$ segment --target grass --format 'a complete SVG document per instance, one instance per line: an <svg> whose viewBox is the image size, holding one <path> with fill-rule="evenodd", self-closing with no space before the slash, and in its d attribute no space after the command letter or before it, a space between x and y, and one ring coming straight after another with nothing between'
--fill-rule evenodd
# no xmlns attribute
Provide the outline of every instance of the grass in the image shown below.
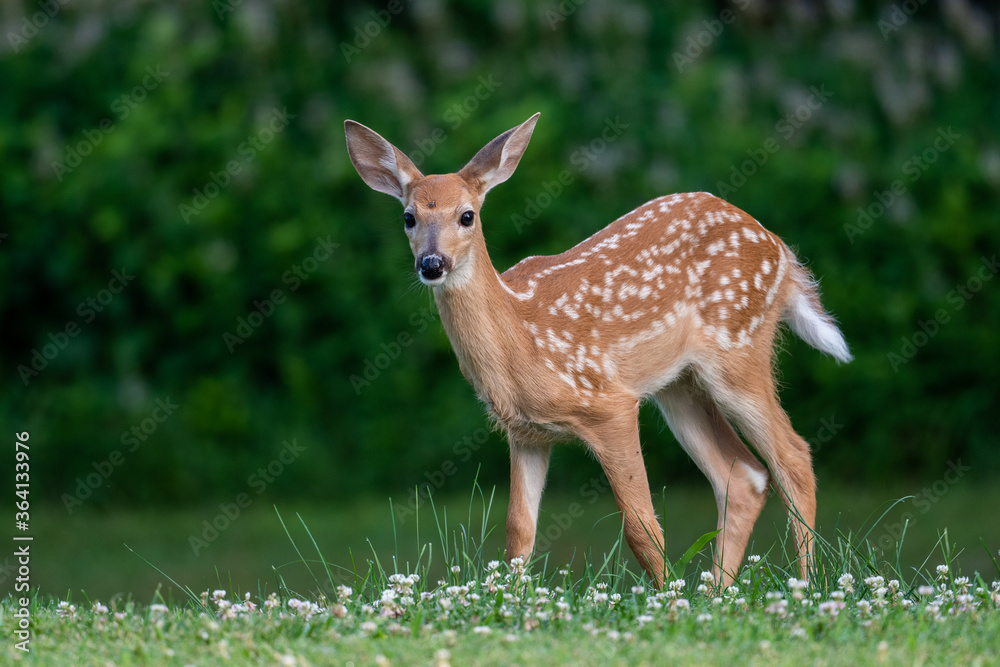
<svg viewBox="0 0 1000 667"><path fill-rule="evenodd" d="M400 539L411 540L393 525L393 549L350 554L354 565L333 566L302 516L281 512L276 516L296 561L263 575L254 591L226 581L214 590L193 590L174 580L175 600L156 596L150 605L119 597L103 603L83 595L49 598L36 594L29 604L33 634L28 655L15 648L18 604L12 597L0 602L0 628L8 640L0 652L4 664L24 658L36 664L381 664L710 664L741 661L749 664L860 663L999 664L995 641L1000 628L1000 568L987 551L988 572L963 575L949 534L942 531L932 551L918 567L904 566L902 541L887 554L871 543L882 525L876 521L863 533L835 529L817 536L817 568L808 583L800 581L780 536L766 552L749 556L733 588L722 590L706 571L710 555L693 540L691 549L672 559L668 585L660 592L630 566L631 555L618 536L609 550L556 561L546 554L529 563L504 564L495 549L495 498L477 489L455 522L455 508L425 506L415 517L413 549L401 548ZM167 563L151 562L149 568L170 579ZM305 587L289 584L294 571Z"/></svg>

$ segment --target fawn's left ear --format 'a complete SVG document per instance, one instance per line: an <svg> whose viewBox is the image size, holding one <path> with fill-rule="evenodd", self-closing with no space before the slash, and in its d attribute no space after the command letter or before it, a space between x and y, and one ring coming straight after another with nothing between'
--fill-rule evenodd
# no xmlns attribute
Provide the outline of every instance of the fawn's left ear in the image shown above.
<svg viewBox="0 0 1000 667"><path fill-rule="evenodd" d="M352 120L345 120L345 130L348 150L350 158L357 171L366 184L374 190L393 196L406 206L406 190L409 183L423 176L410 159L377 133L363 125Z"/></svg>
<svg viewBox="0 0 1000 667"><path fill-rule="evenodd" d="M518 126L500 135L480 150L476 155L458 174L466 180L478 193L481 198L492 188L508 179L513 173L526 149L540 114L536 113Z"/></svg>

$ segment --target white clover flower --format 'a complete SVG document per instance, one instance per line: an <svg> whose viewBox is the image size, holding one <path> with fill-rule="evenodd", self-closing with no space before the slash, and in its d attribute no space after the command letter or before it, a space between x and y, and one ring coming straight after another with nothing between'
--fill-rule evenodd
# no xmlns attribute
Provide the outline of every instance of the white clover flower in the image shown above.
<svg viewBox="0 0 1000 667"><path fill-rule="evenodd" d="M947 577L949 572L949 566L945 564L941 564L936 567L937 574L942 578Z"/></svg>
<svg viewBox="0 0 1000 667"><path fill-rule="evenodd" d="M459 574L461 572L461 568L459 565L455 565L450 568L451 572L455 574Z"/></svg>
<svg viewBox="0 0 1000 667"><path fill-rule="evenodd" d="M686 581L682 579L678 579L670 582L669 587L671 591L678 592L683 589L686 585Z"/></svg>
<svg viewBox="0 0 1000 667"><path fill-rule="evenodd" d="M932 586L927 585L923 585L918 587L916 592L919 596L924 597L930 596L934 594L935 590Z"/></svg>
<svg viewBox="0 0 1000 667"><path fill-rule="evenodd" d="M488 563L486 568L488 572L492 572L498 569L500 564L499 560L493 560Z"/></svg>
<svg viewBox="0 0 1000 667"><path fill-rule="evenodd" d="M864 579L865 585L872 589L879 588L884 585L884 578L881 576L869 576Z"/></svg>
<svg viewBox="0 0 1000 667"><path fill-rule="evenodd" d="M709 571L703 571L700 575L701 581L708 584L714 583L714 575Z"/></svg>
<svg viewBox="0 0 1000 667"><path fill-rule="evenodd" d="M852 593L854 590L854 584L855 580L852 574L848 573L844 573L838 580L838 586L843 589L846 593Z"/></svg>
<svg viewBox="0 0 1000 667"><path fill-rule="evenodd" d="M827 614L835 618L839 615L840 610L844 607L844 603L842 601L832 600L822 602L818 605L818 609L821 614Z"/></svg>
<svg viewBox="0 0 1000 667"><path fill-rule="evenodd" d="M754 565L760 562L762 556L754 554L750 554L747 559L750 565Z"/></svg>
<svg viewBox="0 0 1000 667"><path fill-rule="evenodd" d="M227 596L227 591L221 589L217 589L212 592L212 596L213 602L224 598Z"/></svg>
<svg viewBox="0 0 1000 667"><path fill-rule="evenodd" d="M106 614L108 612L108 608L104 605L98 601L92 605L92 613L100 615Z"/></svg>
<svg viewBox="0 0 1000 667"><path fill-rule="evenodd" d="M350 586L342 585L337 586L337 593L339 597L346 600L350 600L352 596L354 591Z"/></svg>
<svg viewBox="0 0 1000 667"><path fill-rule="evenodd" d="M871 610L871 604L866 600L862 599L857 602L857 607L862 616L869 614Z"/></svg>
<svg viewBox="0 0 1000 667"><path fill-rule="evenodd" d="M708 590L708 588L706 584L699 584L697 588L697 592L703 594L707 594Z"/></svg>
<svg viewBox="0 0 1000 667"><path fill-rule="evenodd" d="M488 635L492 633L492 629L488 626L480 626L473 627L473 632L477 634L484 635Z"/></svg>
<svg viewBox="0 0 1000 667"><path fill-rule="evenodd" d="M704 623L712 621L712 615L708 613L700 613L696 619L698 623Z"/></svg>
<svg viewBox="0 0 1000 667"><path fill-rule="evenodd" d="M774 614L783 618L787 613L787 609L788 601L784 599L778 599L768 604L765 608L765 613Z"/></svg>
<svg viewBox="0 0 1000 667"><path fill-rule="evenodd" d="M792 592L792 598L795 600L803 600L805 596L804 590L808 587L808 581L798 579L793 577L788 579L787 584Z"/></svg>
<svg viewBox="0 0 1000 667"><path fill-rule="evenodd" d="M645 587L638 585L631 587L631 592L635 595L643 595L645 591Z"/></svg>

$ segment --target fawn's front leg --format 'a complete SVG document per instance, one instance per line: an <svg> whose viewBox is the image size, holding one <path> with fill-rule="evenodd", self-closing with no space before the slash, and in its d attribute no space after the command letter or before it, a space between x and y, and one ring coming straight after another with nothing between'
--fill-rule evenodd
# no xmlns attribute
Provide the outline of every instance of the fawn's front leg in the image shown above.
<svg viewBox="0 0 1000 667"><path fill-rule="evenodd" d="M585 438L604 469L622 516L625 538L639 563L658 587L662 587L665 574L663 532L654 511L640 444L637 416L637 403L635 409L624 414L620 413L604 422L588 429Z"/></svg>
<svg viewBox="0 0 1000 667"><path fill-rule="evenodd" d="M509 435L510 445L511 473L511 484L507 523L507 559L522 557L526 562L533 551L540 502L548 470L551 446L547 445L536 446L519 444Z"/></svg>

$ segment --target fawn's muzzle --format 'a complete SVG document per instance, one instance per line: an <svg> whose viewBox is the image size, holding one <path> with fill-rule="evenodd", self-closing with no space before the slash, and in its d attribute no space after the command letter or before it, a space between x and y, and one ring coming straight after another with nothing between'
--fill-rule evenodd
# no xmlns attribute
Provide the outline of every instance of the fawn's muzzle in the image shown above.
<svg viewBox="0 0 1000 667"><path fill-rule="evenodd" d="M451 263L449 259L438 254L428 254L421 257L418 262L417 269L421 279L425 282L430 282L440 280L450 269Z"/></svg>

